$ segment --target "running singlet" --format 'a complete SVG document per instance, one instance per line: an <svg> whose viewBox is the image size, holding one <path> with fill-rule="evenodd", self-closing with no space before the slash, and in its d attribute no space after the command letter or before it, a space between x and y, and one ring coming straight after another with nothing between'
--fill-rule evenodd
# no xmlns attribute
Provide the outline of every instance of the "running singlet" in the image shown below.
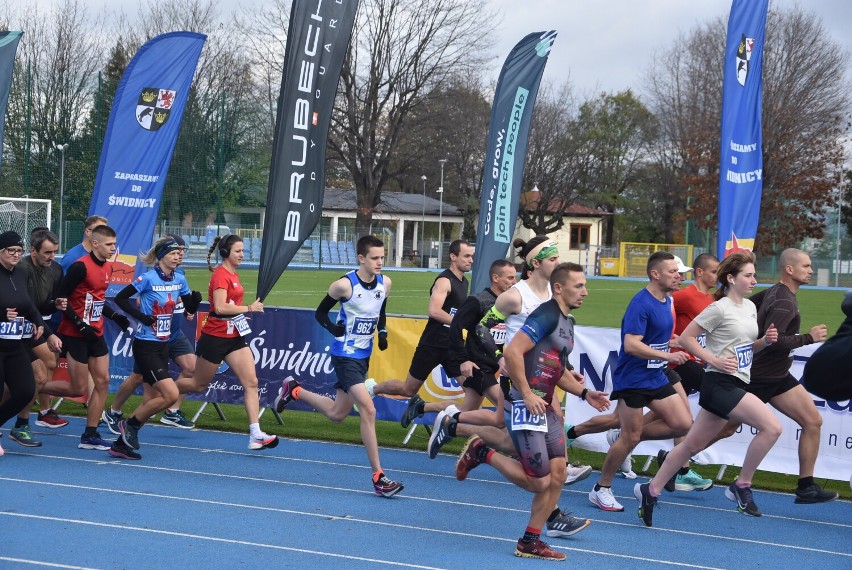
<svg viewBox="0 0 852 570"><path fill-rule="evenodd" d="M215 315L215 308L213 300L213 292L218 289L224 289L226 293L226 303L236 305L243 305L244 289L241 284L237 273L231 273L221 265L214 270L211 277L208 292L208 297L210 304L210 312L202 326L202 332L213 336L225 338L235 338L240 335L239 328L248 324L245 315L241 314L228 318L220 318Z"/></svg>
<svg viewBox="0 0 852 570"><path fill-rule="evenodd" d="M173 315L179 302L182 307L181 295L187 295L191 292L184 275L176 273L173 279L166 281L159 274L156 269L152 269L135 279L133 283L134 288L139 292L140 312L147 315L152 315L156 320L150 327L138 322L136 334L136 339L140 340L164 342L169 340L175 328Z"/></svg>
<svg viewBox="0 0 852 570"><path fill-rule="evenodd" d="M548 297L543 299L538 297L531 289L526 281L522 280L512 286L521 294L521 311L516 314L508 315L505 321L506 328L504 345L508 345L513 337L521 328L528 316L541 305L551 299L552 293L550 285L547 285Z"/></svg>
<svg viewBox="0 0 852 570"><path fill-rule="evenodd" d="M642 289L633 298L628 306L622 321L621 330L621 347L613 379L613 390L636 389L657 389L669 383L663 371L668 361L655 359L649 360L630 355L624 348L624 339L627 334L643 336L641 342L654 349L669 352L669 342L674 324L672 308L672 298L666 294L664 302L657 299L646 289Z"/></svg>
<svg viewBox="0 0 852 570"><path fill-rule="evenodd" d="M467 297L468 281L464 275L460 280L451 270L445 269L434 281L444 277L450 281L451 289L442 306L442 310L453 317ZM430 317L427 322L419 342L419 346L432 346L446 348L449 343L449 324L444 324ZM434 286L430 289L430 296Z"/></svg>
<svg viewBox="0 0 852 570"><path fill-rule="evenodd" d="M102 262L96 259L93 254L88 253L72 264L65 275L67 279L84 272L85 276L68 295L68 307L86 323L96 330L98 336L103 336L105 295L112 274L113 264L107 261ZM81 338L82 334L68 319L67 315L63 314L61 323L58 328L58 332L67 336Z"/></svg>
<svg viewBox="0 0 852 570"><path fill-rule="evenodd" d="M553 397L554 389L569 365L568 358L574 347L574 325L570 318L562 313L556 300L552 299L543 303L529 315L520 330L535 343L534 347L524 355L524 364L526 379L532 391L550 405ZM511 400L523 400L523 396L513 386L509 393Z"/></svg>
<svg viewBox="0 0 852 570"><path fill-rule="evenodd" d="M348 300L342 301L337 321L342 323L346 331L343 337L335 338L331 348L331 355L356 359L364 359L369 358L372 352L373 341L381 310L386 294L382 275L377 275L374 281L369 284L363 284L354 270L344 275L349 279L352 289L352 294Z"/></svg>
<svg viewBox="0 0 852 570"><path fill-rule="evenodd" d="M674 334L681 335L686 328L694 318L713 302L714 298L711 294L702 293L692 284L684 288L674 292L672 296L674 303L675 321ZM699 344L706 349L706 334L702 334L697 337ZM702 361L690 353L687 353L690 359L703 363ZM671 352L686 352L682 349L676 348L672 348ZM677 366L669 365L675 368Z"/></svg>

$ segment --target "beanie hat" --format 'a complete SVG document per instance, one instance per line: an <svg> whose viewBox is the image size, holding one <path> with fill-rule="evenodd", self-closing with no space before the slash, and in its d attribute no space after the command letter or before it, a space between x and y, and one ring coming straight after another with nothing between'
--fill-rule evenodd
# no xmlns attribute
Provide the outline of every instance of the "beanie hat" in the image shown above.
<svg viewBox="0 0 852 570"><path fill-rule="evenodd" d="M0 234L0 249L4 249L9 247L18 246L23 248L24 246L23 241L20 235L17 232L9 230Z"/></svg>

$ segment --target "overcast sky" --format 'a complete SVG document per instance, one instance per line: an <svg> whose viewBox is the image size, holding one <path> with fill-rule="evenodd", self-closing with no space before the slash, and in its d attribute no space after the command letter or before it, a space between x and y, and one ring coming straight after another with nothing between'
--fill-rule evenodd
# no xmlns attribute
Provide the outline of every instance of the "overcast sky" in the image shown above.
<svg viewBox="0 0 852 570"><path fill-rule="evenodd" d="M502 16L494 42L491 78L495 83L502 63L515 43L530 32L554 29L558 34L543 80L558 85L564 83L569 77L578 95L587 96L599 91L618 91L630 87L641 93L643 74L653 58L665 58L667 52L680 48L675 42L678 36L700 23L727 16L732 0L489 0L491 7ZM846 50L852 52L852 0L770 0L770 7L789 7L797 4L821 17L829 36L842 43ZM91 11L122 10L129 15L135 14L139 0L81 0ZM218 0L223 13L258 4L264 0ZM34 0L41 6L49 6L60 0ZM852 63L847 72L847 79L852 81ZM819 38L814 44L819 50Z"/></svg>

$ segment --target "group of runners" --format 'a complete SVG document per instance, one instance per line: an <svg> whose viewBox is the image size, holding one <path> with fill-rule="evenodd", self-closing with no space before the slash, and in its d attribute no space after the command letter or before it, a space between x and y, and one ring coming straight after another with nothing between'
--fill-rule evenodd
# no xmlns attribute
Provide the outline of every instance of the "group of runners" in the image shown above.
<svg viewBox="0 0 852 570"><path fill-rule="evenodd" d="M560 560L566 556L550 548L540 536L570 537L591 524L558 507L563 486L588 478L592 467L569 464L567 450L579 436L607 431L611 446L588 500L603 511L624 511L610 489L617 472L633 478L629 455L640 441L675 439L673 451L658 453L659 470L651 481L634 486L641 520L650 527L660 492L706 490L714 484L691 470L690 460L711 444L734 433L742 422L756 429L737 479L724 492L745 515L761 516L750 487L753 474L781 433L781 425L768 404L801 425L796 503L821 503L838 497L816 485L813 477L822 420L806 390L789 374L791 349L827 338L826 325L817 325L802 335L795 294L813 275L809 256L796 249L785 250L779 259L780 283L748 299L756 283L754 257L746 251L731 254L721 262L701 254L690 269L669 252L653 253L647 263L648 284L630 301L621 324L621 344L611 394L590 389L568 360L575 343L574 315L588 294L583 267L559 261L557 244L544 235L513 242L524 265L521 281L515 282L516 266L502 258L490 264L490 286L469 296L466 275L473 262L473 245L458 239L449 248L450 266L436 277L430 292L428 319L405 379L377 382L366 377L375 341L381 351L388 348L386 307L393 283L382 273L385 250L382 240L366 235L357 242L358 268L333 281L315 312L316 321L334 337L330 353L337 380L334 399L310 391L294 378L286 378L274 403L278 412L297 399L339 423L356 408L375 493L392 498L405 486L384 474L375 431L376 409L372 398L383 395L409 398L400 423L405 427L427 412L437 412L427 450L431 459L454 437L469 437L456 464L456 477L463 481L471 470L486 463L533 496L529 521L515 549L516 556ZM216 238L208 253L210 309L196 347L181 331L180 318L193 319L202 299L179 270L187 246L179 236L161 236L141 258L150 268L116 295L117 312L106 298L116 241L115 232L101 216L86 219L84 242L66 254L64 273L53 261L59 240L44 227L32 233L28 263L21 263L24 242L16 232L0 233L0 272L11 286L0 288L0 374L7 398L0 406L0 426L17 414L10 437L22 445L39 446L28 427L28 414L34 400L39 400L38 425L51 428L68 424L50 409L50 396L88 396L86 426L78 447L103 451L122 459L139 460L140 428L160 411L169 426L193 427L179 410L182 394L205 389L224 360L242 384L249 425L249 450L275 448L279 439L259 429L258 379L246 338L251 332L250 313L264 311L260 299L246 304L237 269L244 258L242 238L233 234ZM133 333L134 374L125 381L111 407L104 408L109 378L108 350L103 337L104 317ZM438 365L463 388L464 399L459 403L425 402L417 392ZM615 410L575 426L565 421L557 387L603 413L616 401ZM835 343L822 360L845 357L852 328L852 296L848 295L842 307L849 317L837 336L847 344ZM142 403L125 419L120 408L140 382L145 388ZM70 382L50 381L58 352L67 357ZM686 396L700 390L700 412L693 422ZM818 361L810 380L817 388L837 392L836 383L816 378ZM119 438L105 441L97 430L101 419ZM182 369L177 381L168 373L169 358ZM61 315L56 335L48 324L54 311ZM684 273L694 272L694 283L681 290ZM496 409L481 407L487 397Z"/></svg>

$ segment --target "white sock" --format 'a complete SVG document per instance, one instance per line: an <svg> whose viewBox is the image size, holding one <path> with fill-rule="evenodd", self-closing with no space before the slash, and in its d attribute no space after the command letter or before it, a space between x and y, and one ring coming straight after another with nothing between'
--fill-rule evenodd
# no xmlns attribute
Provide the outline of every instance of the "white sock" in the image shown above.
<svg viewBox="0 0 852 570"><path fill-rule="evenodd" d="M250 432L250 436L256 438L260 438L265 434L260 430L259 423L253 423L249 425Z"/></svg>

